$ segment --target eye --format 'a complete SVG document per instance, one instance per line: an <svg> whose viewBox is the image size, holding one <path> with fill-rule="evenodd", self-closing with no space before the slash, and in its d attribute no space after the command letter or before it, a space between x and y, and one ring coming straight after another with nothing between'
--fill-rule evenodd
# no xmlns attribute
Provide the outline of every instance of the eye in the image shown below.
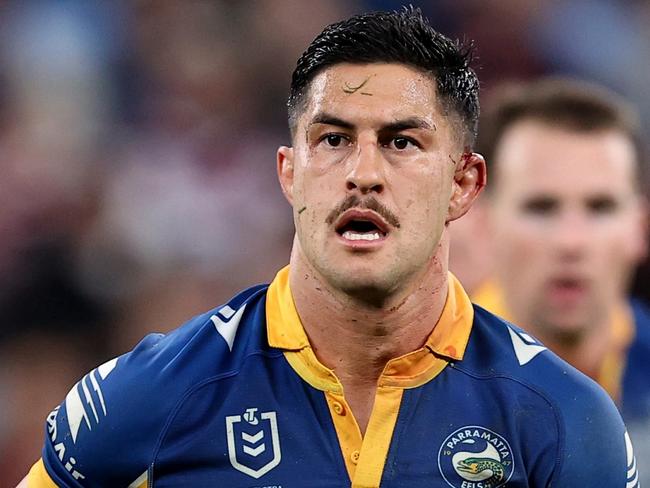
<svg viewBox="0 0 650 488"><path fill-rule="evenodd" d="M395 138L393 142L394 145L396 149L402 150L407 148L410 143L409 139L403 138Z"/></svg>
<svg viewBox="0 0 650 488"><path fill-rule="evenodd" d="M390 149L394 149L398 151L403 151L411 148L420 147L412 138L401 136L393 137L384 145Z"/></svg>
<svg viewBox="0 0 650 488"><path fill-rule="evenodd" d="M550 197L546 197L540 196L541 197L531 198L521 204L523 212L531 215L544 216L550 215L558 210L559 204L556 200Z"/></svg>
<svg viewBox="0 0 650 488"><path fill-rule="evenodd" d="M592 199L587 202L587 206L589 210L592 214L602 215L614 213L618 209L619 205L615 198L608 196L600 196Z"/></svg>
<svg viewBox="0 0 650 488"><path fill-rule="evenodd" d="M323 139L329 147L339 147L344 145L348 142L346 138L343 136L339 134L327 134Z"/></svg>

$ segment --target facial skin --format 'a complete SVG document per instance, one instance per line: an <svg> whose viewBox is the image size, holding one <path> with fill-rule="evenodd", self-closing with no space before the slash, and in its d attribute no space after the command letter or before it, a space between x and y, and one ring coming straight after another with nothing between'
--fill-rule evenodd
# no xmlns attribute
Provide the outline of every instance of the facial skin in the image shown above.
<svg viewBox="0 0 650 488"><path fill-rule="evenodd" d="M278 150L278 171L284 193L292 205L297 236L292 257L307 264L333 289L362 300L384 304L386 298L413 284L417 276L432 268L446 224L464 214L482 187L485 175L484 163L479 156L463 157L458 130L443 113L437 99L433 80L421 72L399 64L338 64L319 73L311 83L307 107L299 117L292 148L283 147ZM349 219L373 221L366 229L363 224L345 224Z"/></svg>
<svg viewBox="0 0 650 488"><path fill-rule="evenodd" d="M524 120L514 124L504 135L495 154L498 164L492 193L491 218L495 240L496 270L514 319L545 341L554 341L567 344L578 341L591 331L607 323L614 306L623 302L630 273L645 251L642 202L635 187L635 153L631 141L623 134L612 130L593 132L577 132L532 120Z"/></svg>

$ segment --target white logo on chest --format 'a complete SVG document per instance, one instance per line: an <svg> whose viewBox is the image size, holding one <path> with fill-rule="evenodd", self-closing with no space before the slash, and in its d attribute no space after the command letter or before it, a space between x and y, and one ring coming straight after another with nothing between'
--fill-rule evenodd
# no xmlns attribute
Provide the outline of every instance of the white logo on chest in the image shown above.
<svg viewBox="0 0 650 488"><path fill-rule="evenodd" d="M247 408L243 415L226 416L226 429L229 458L232 466L240 472L257 479L277 466L281 460L281 454L276 413L274 411L257 414L257 408Z"/></svg>

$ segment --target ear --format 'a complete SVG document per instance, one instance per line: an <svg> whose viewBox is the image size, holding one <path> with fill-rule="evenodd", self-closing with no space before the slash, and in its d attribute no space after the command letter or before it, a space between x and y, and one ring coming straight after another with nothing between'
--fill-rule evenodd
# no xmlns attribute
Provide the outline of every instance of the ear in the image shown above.
<svg viewBox="0 0 650 488"><path fill-rule="evenodd" d="M279 181L284 195L288 202L293 206L293 192L294 170L293 157L294 159L294 149L286 146L281 146L277 151L277 172Z"/></svg>
<svg viewBox="0 0 650 488"><path fill-rule="evenodd" d="M485 160L480 154L467 152L462 155L461 159L456 168L454 175L452 193L449 205L446 224L461 217L470 209L473 203L487 183L487 172Z"/></svg>

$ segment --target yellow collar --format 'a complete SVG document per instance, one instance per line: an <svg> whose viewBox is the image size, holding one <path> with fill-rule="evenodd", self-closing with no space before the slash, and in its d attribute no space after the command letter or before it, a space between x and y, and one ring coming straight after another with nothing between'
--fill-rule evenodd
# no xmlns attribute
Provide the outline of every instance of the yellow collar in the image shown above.
<svg viewBox="0 0 650 488"><path fill-rule="evenodd" d="M447 299L440 318L434 327L424 347L388 362L377 386L390 386L408 388L418 386L428 381L438 374L450 360L462 360L473 324L473 309L469 298L456 278L450 273ZM266 306L267 326L269 345L287 351L301 352L299 361L290 359L291 364L303 378L318 389L332 391L341 391L341 385L332 371L320 363L314 354L295 307L289 284L289 266L280 270L268 289Z"/></svg>

